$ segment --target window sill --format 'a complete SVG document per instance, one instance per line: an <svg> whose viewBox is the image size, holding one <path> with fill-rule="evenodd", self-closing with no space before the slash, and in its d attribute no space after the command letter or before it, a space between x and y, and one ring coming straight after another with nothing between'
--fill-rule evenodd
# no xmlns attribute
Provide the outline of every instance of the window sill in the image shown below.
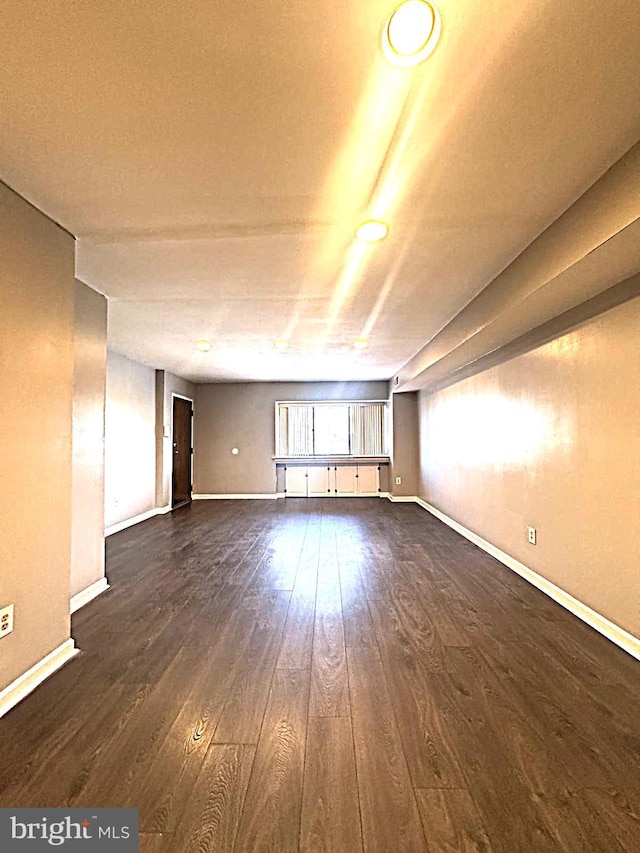
<svg viewBox="0 0 640 853"><path fill-rule="evenodd" d="M304 457L300 456L280 457L273 456L273 460L278 464L297 464L308 465L313 464L324 465L349 464L347 465L362 464L387 464L391 461L389 456L370 456L366 457L330 456L323 457L317 456Z"/></svg>

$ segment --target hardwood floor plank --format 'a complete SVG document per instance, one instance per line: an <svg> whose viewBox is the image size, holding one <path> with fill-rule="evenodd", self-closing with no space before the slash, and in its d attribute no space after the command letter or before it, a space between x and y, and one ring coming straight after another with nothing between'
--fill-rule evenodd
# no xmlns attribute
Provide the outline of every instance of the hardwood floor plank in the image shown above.
<svg viewBox="0 0 640 853"><path fill-rule="evenodd" d="M301 825L299 849L301 853L357 853L362 850L362 841L351 721L345 718L331 717L322 718L311 717L308 722Z"/></svg>
<svg viewBox="0 0 640 853"><path fill-rule="evenodd" d="M377 654L369 649L349 648L347 652L356 761L364 846L366 852L391 853L401 850L405 853L423 853L427 848L392 706L381 662Z"/></svg>
<svg viewBox="0 0 640 853"><path fill-rule="evenodd" d="M311 691L309 712L310 716L333 717L349 715L348 683L339 577L337 563L325 564L322 580L319 580L316 600L311 671Z"/></svg>
<svg viewBox="0 0 640 853"><path fill-rule="evenodd" d="M171 838L171 845L163 853L174 851L182 853L231 853L234 847L255 753L255 746L227 744L211 744L185 808Z"/></svg>
<svg viewBox="0 0 640 853"><path fill-rule="evenodd" d="M415 791L425 834L430 850L439 853L488 853L492 848L481 818L471 796L467 790L459 789L424 789Z"/></svg>
<svg viewBox="0 0 640 853"><path fill-rule="evenodd" d="M223 709L233 676L233 667L207 669L205 684L196 684L175 720L165 740L154 753L154 757L144 775L137 785L136 801L140 809L140 825L145 831L171 834L188 801Z"/></svg>
<svg viewBox="0 0 640 853"><path fill-rule="evenodd" d="M417 555L422 559L419 564L413 559L400 561L398 565L404 580L415 600L420 602L431 622L435 633L443 646L469 646L472 641L471 635L465 630L463 625L456 619L448 604L448 598L439 582L439 573L437 569L421 546L412 546L408 551L412 558Z"/></svg>
<svg viewBox="0 0 640 853"><path fill-rule="evenodd" d="M69 806L123 807L136 805L138 793L136 787L137 780L143 778L155 755L177 717L177 706L167 702L154 691L146 698L124 726L111 737L106 748L98 755L94 756L86 778L71 795Z"/></svg>
<svg viewBox="0 0 640 853"><path fill-rule="evenodd" d="M439 706L449 705L448 713L467 784L480 813L493 846L501 850L556 850L558 842L555 831L556 809L547 809L548 801L541 795L548 791L562 794L574 783L573 767L564 767L536 736L527 722L511 706L509 693L501 681L484 663L476 650L454 648L447 651L448 673L435 676L432 684ZM517 823L512 820L512 814L520 815Z"/></svg>
<svg viewBox="0 0 640 853"><path fill-rule="evenodd" d="M617 777L616 768L625 755L634 753L640 756L640 727L636 726L635 733L618 724L612 728L605 711L574 685L570 679L557 680L549 676L548 669L539 666L540 659L530 644L509 644L508 648L492 645L485 650L484 656L500 677L503 689L509 688L510 703L546 743L565 768L573 771L575 787L624 784L626 779ZM575 707L582 707L579 722L575 718Z"/></svg>
<svg viewBox="0 0 640 853"><path fill-rule="evenodd" d="M86 706L78 705L79 717L70 713L60 725L54 724L38 744L24 752L23 772L3 786L0 802L15 807L29 807L35 803L43 807L68 807L74 797L82 788L105 751L109 750L112 739L117 738L119 734L140 711L152 691L152 685L123 684L114 686L90 699ZM3 738L1 752L4 753L5 742Z"/></svg>
<svg viewBox="0 0 640 853"><path fill-rule="evenodd" d="M217 743L257 743L281 640L281 636L287 614L289 593L279 591L265 597L263 611L257 616L247 649L241 660L213 739Z"/></svg>
<svg viewBox="0 0 640 853"><path fill-rule="evenodd" d="M257 748L239 830L234 849L238 853L260 853L264 851L277 851L281 853L295 853L298 849L309 688L309 671L276 669Z"/></svg>
<svg viewBox="0 0 640 853"><path fill-rule="evenodd" d="M139 853L161 853L168 840L167 836L159 834L141 833L139 835Z"/></svg>
<svg viewBox="0 0 640 853"><path fill-rule="evenodd" d="M372 620L359 569L358 562L351 557L351 552L347 550L347 557L342 557L342 551L339 557L339 571L342 607L343 623L346 646L352 646L375 647L375 638Z"/></svg>
<svg viewBox="0 0 640 853"><path fill-rule="evenodd" d="M595 823L609 832L626 853L636 853L640 848L640 797L634 796L623 787L604 789L590 789L586 788L578 792L577 798L580 803L580 814L587 825L591 828ZM632 780L637 784L638 779Z"/></svg>
<svg viewBox="0 0 640 853"><path fill-rule="evenodd" d="M279 655L277 662L278 668L293 669L308 669L311 665L317 586L317 565L307 562L299 567L290 602Z"/></svg>
<svg viewBox="0 0 640 853"><path fill-rule="evenodd" d="M257 744L274 670L270 667L257 667L247 663L241 669L234 681L226 704L213 739L213 743L240 743Z"/></svg>

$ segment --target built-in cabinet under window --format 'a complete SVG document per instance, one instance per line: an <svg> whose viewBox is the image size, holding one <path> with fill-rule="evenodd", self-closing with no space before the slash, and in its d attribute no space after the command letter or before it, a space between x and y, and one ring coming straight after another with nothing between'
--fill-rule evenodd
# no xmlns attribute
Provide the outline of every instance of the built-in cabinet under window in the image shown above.
<svg viewBox="0 0 640 853"><path fill-rule="evenodd" d="M285 496L290 497L367 496L378 495L380 482L379 474L380 466L375 464L306 465L302 464L287 464L285 468Z"/></svg>

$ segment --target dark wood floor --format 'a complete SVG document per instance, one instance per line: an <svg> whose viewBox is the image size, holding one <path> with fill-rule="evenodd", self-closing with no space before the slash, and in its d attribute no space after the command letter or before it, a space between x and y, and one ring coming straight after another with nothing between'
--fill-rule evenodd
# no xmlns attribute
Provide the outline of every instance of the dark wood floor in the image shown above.
<svg viewBox="0 0 640 853"><path fill-rule="evenodd" d="M74 616L72 633L83 652L0 722L0 806L138 806L145 853L296 851L391 853L482 851L537 853L544 851L640 851L640 665L518 577L416 506L371 499L201 502L109 537L107 567L113 589Z"/></svg>

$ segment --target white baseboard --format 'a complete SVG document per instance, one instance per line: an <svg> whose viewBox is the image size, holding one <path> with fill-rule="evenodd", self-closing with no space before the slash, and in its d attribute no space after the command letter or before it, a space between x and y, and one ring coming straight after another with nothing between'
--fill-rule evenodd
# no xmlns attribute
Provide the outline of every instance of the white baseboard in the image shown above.
<svg viewBox="0 0 640 853"><path fill-rule="evenodd" d="M263 494L193 494L193 500L274 500L284 496L277 493Z"/></svg>
<svg viewBox="0 0 640 853"><path fill-rule="evenodd" d="M69 639L55 649L27 671L20 676L0 692L0 718L23 699L50 676L77 654L79 650L75 646L73 639Z"/></svg>
<svg viewBox="0 0 640 853"><path fill-rule="evenodd" d="M522 577L584 622L589 625L636 659L640 660L640 638L636 637L577 599L565 591L478 535L468 529L422 499L416 497L415 502L433 515Z"/></svg>
<svg viewBox="0 0 640 853"><path fill-rule="evenodd" d="M164 514L171 511L172 507L169 505L164 507L154 508L138 515L109 526L105 528L104 535L107 537L113 534L160 514Z"/></svg>
<svg viewBox="0 0 640 853"><path fill-rule="evenodd" d="M386 493L388 498L392 502L410 502L412 503L419 502L419 499L415 496L395 496L390 493Z"/></svg>
<svg viewBox="0 0 640 853"><path fill-rule="evenodd" d="M102 593L109 589L109 585L106 577L104 577L82 590L71 598L70 603L70 614L74 613Z"/></svg>

